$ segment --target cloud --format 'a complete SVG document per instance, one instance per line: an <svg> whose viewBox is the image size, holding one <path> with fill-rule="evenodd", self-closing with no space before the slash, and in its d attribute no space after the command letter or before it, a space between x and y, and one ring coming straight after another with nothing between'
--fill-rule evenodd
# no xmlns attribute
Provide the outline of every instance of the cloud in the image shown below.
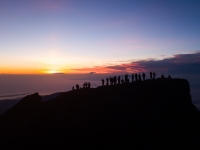
<svg viewBox="0 0 200 150"><path fill-rule="evenodd" d="M199 53L189 54L180 54L174 55L174 56L170 58L166 58L162 60L154 60L144 61L140 61L137 63L141 66L144 66L144 69L148 71L152 70L156 70L162 73L179 74L195 74L200 73L200 51Z"/></svg>
<svg viewBox="0 0 200 150"><path fill-rule="evenodd" d="M72 70L80 72L89 72L93 71L99 73L121 73L128 72L126 73L141 72L146 72L155 71L159 73L176 74L200 74L200 52L192 54L177 54L172 57L168 58L165 58L161 60L151 59L142 60L129 62L116 65L99 66L95 66L91 68L84 68L72 69Z"/></svg>

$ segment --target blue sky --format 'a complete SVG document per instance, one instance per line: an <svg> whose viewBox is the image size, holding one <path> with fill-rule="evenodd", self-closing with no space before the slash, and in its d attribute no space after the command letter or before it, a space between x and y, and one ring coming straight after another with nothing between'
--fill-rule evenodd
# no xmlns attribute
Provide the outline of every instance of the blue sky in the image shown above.
<svg viewBox="0 0 200 150"><path fill-rule="evenodd" d="M1 63L0 68L0 73L26 74L39 73L49 73L62 72L69 73L80 72L90 71L88 68L93 68L91 71L98 67L97 72L115 72L115 70L107 70L108 66L113 66L152 59L157 60L161 60L181 54L198 54L200 50L200 1L194 0L172 0L165 1L161 0L143 0L139 1L135 0L72 0L35 0L31 1L21 0L0 0L0 59Z"/></svg>

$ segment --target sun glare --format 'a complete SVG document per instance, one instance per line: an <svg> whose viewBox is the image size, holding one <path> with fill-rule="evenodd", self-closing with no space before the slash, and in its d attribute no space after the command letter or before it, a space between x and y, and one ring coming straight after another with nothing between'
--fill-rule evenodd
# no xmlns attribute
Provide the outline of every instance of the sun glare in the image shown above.
<svg viewBox="0 0 200 150"><path fill-rule="evenodd" d="M58 73L60 71L54 70L48 70L50 71L46 71L46 73L51 74Z"/></svg>

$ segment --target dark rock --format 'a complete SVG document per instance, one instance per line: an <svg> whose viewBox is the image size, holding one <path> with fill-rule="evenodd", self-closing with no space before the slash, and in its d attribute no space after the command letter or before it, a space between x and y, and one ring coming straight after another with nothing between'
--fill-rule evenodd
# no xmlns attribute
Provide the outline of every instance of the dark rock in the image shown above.
<svg viewBox="0 0 200 150"><path fill-rule="evenodd" d="M41 97L37 94L31 95L24 98L19 103L2 115L0 117L0 142L1 148L8 148L12 149L17 148L48 149L46 148L57 149L135 149L200 149L200 133L199 129L200 123L200 113L191 102L190 89L188 81L181 79L166 79L148 80L126 84L110 86L104 86L93 89L88 88L66 92L61 94L54 99L45 102L41 102Z"/></svg>

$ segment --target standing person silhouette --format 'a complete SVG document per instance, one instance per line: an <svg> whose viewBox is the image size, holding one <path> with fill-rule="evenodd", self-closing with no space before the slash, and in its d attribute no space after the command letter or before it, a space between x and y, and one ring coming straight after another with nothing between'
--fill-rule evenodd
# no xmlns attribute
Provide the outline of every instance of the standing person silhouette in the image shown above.
<svg viewBox="0 0 200 150"><path fill-rule="evenodd" d="M118 84L120 84L120 76L118 76Z"/></svg>
<svg viewBox="0 0 200 150"><path fill-rule="evenodd" d="M74 86L73 85L72 90L74 90Z"/></svg>
<svg viewBox="0 0 200 150"><path fill-rule="evenodd" d="M129 83L128 73L127 75L126 73L125 78L125 82L128 83Z"/></svg>
<svg viewBox="0 0 200 150"><path fill-rule="evenodd" d="M152 79L152 72L150 72L150 79Z"/></svg>
<svg viewBox="0 0 200 150"><path fill-rule="evenodd" d="M143 71L142 78L143 76L143 81L144 81L146 76L144 72Z"/></svg>
<svg viewBox="0 0 200 150"><path fill-rule="evenodd" d="M136 72L135 76L135 80L138 81L138 76Z"/></svg>
<svg viewBox="0 0 200 150"><path fill-rule="evenodd" d="M77 83L76 88L78 91L79 89L79 85Z"/></svg>
<svg viewBox="0 0 200 150"><path fill-rule="evenodd" d="M100 80L102 81L102 86L104 86L104 79Z"/></svg>
<svg viewBox="0 0 200 150"><path fill-rule="evenodd" d="M141 81L141 76L139 72L139 81Z"/></svg>
<svg viewBox="0 0 200 150"><path fill-rule="evenodd" d="M127 74L125 74L125 82L127 82Z"/></svg>
<svg viewBox="0 0 200 150"><path fill-rule="evenodd" d="M122 85L124 82L124 80L122 78L121 81Z"/></svg>
<svg viewBox="0 0 200 150"><path fill-rule="evenodd" d="M91 86L90 82L88 82L88 88L92 87Z"/></svg>
<svg viewBox="0 0 200 150"><path fill-rule="evenodd" d="M169 77L167 78L172 79L170 75L167 76Z"/></svg>
<svg viewBox="0 0 200 150"><path fill-rule="evenodd" d="M154 73L153 71L153 77L155 80L156 75L155 71Z"/></svg>
<svg viewBox="0 0 200 150"><path fill-rule="evenodd" d="M111 86L112 84L112 78L111 77L109 78L110 84Z"/></svg>
<svg viewBox="0 0 200 150"><path fill-rule="evenodd" d="M83 88L85 88L85 82L83 85Z"/></svg>
<svg viewBox="0 0 200 150"><path fill-rule="evenodd" d="M127 73L127 79L126 83L129 83L130 81Z"/></svg>
<svg viewBox="0 0 200 150"><path fill-rule="evenodd" d="M127 79L127 83L129 83L130 82L128 77Z"/></svg>
<svg viewBox="0 0 200 150"><path fill-rule="evenodd" d="M85 88L89 87L88 86L88 83L86 81L85 83Z"/></svg>
<svg viewBox="0 0 200 150"><path fill-rule="evenodd" d="M134 74L132 74L132 82L134 82Z"/></svg>
<svg viewBox="0 0 200 150"><path fill-rule="evenodd" d="M117 77L115 75L113 79L114 81L113 80L114 84L115 86L117 82Z"/></svg>
<svg viewBox="0 0 200 150"><path fill-rule="evenodd" d="M111 77L111 85L115 84L114 83L114 79L115 78Z"/></svg>
<svg viewBox="0 0 200 150"><path fill-rule="evenodd" d="M109 80L110 79L106 78L106 83L107 87L109 84Z"/></svg>

